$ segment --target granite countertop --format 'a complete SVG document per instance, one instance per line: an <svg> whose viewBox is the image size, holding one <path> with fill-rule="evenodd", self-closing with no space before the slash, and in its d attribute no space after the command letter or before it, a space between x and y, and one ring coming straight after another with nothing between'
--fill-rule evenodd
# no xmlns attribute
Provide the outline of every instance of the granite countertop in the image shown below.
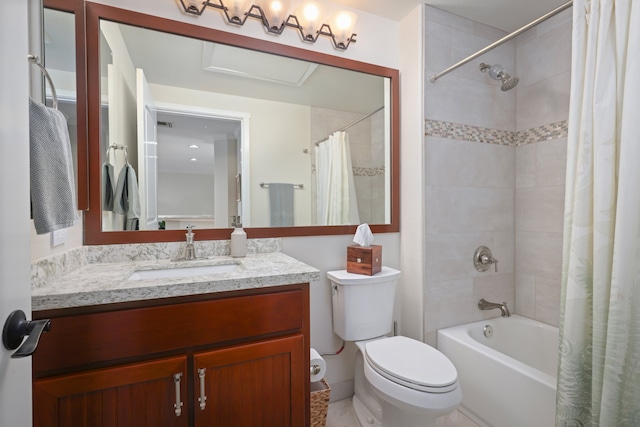
<svg viewBox="0 0 640 427"><path fill-rule="evenodd" d="M75 307L191 295L285 285L309 282L320 278L320 271L282 253L271 253L252 254L242 258L234 258L227 256L218 256L190 261L174 261L164 260L89 264L46 285L32 290L32 311ZM188 277L127 280L134 271L217 265L220 264L237 264L235 271Z"/></svg>

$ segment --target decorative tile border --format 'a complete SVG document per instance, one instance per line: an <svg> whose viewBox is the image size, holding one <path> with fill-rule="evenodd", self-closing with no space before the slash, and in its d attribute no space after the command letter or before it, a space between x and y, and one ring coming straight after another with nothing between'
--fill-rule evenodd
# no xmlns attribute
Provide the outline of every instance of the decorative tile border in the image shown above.
<svg viewBox="0 0 640 427"><path fill-rule="evenodd" d="M568 124L567 120L554 123L516 132L516 145L524 145L548 140L564 138L568 136Z"/></svg>
<svg viewBox="0 0 640 427"><path fill-rule="evenodd" d="M385 173L385 166L379 166L377 167L352 167L352 171L354 176L366 176L370 177L379 176L383 176ZM317 169L315 165L312 165L312 169L311 172L313 176L317 173Z"/></svg>
<svg viewBox="0 0 640 427"><path fill-rule="evenodd" d="M384 166L381 166L377 167L373 167L369 168L361 167L354 167L352 168L354 177L355 176L366 176L370 177L377 176L381 176L385 174L385 170Z"/></svg>
<svg viewBox="0 0 640 427"><path fill-rule="evenodd" d="M513 146L517 146L549 140L563 138L567 136L568 132L568 124L566 120L545 125L517 132L498 130L456 123L425 119L425 136L430 136L458 140L502 145Z"/></svg>
<svg viewBox="0 0 640 427"><path fill-rule="evenodd" d="M514 132L508 131L498 130L463 124L425 119L425 135L458 140L503 145L514 145Z"/></svg>

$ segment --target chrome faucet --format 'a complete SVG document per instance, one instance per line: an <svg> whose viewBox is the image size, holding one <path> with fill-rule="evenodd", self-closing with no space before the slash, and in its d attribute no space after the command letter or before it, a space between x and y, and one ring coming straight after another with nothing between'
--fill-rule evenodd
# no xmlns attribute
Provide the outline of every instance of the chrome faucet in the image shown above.
<svg viewBox="0 0 640 427"><path fill-rule="evenodd" d="M489 302L484 299L480 299L478 303L478 309L482 310L501 309L501 317L509 317L511 315L506 302L500 303L495 303Z"/></svg>
<svg viewBox="0 0 640 427"><path fill-rule="evenodd" d="M186 238L186 244L184 250L183 255L181 259L186 260L192 260L196 259L196 253L194 243L194 239L195 233L193 233L194 225L189 225L185 228L187 229L187 233L185 234Z"/></svg>

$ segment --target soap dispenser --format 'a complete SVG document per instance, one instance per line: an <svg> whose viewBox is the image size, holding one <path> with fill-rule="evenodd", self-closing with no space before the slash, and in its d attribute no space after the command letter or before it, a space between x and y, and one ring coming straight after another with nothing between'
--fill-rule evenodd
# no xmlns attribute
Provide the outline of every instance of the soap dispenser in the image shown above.
<svg viewBox="0 0 640 427"><path fill-rule="evenodd" d="M243 229L240 220L240 216L234 216L232 224L235 227L233 232L231 234L231 240L230 244L231 248L231 257L245 257L247 253L247 238L246 233Z"/></svg>

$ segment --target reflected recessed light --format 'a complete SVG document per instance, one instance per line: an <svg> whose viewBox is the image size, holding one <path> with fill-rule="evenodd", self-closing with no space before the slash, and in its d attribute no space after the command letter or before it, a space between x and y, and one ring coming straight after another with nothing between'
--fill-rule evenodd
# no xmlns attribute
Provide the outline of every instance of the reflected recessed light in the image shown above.
<svg viewBox="0 0 640 427"><path fill-rule="evenodd" d="M197 149L199 148L199 146L195 144L192 144L188 146L190 147L188 148Z"/></svg>
<svg viewBox="0 0 640 427"><path fill-rule="evenodd" d="M190 158L189 160L193 162L197 161L197 158Z"/></svg>

